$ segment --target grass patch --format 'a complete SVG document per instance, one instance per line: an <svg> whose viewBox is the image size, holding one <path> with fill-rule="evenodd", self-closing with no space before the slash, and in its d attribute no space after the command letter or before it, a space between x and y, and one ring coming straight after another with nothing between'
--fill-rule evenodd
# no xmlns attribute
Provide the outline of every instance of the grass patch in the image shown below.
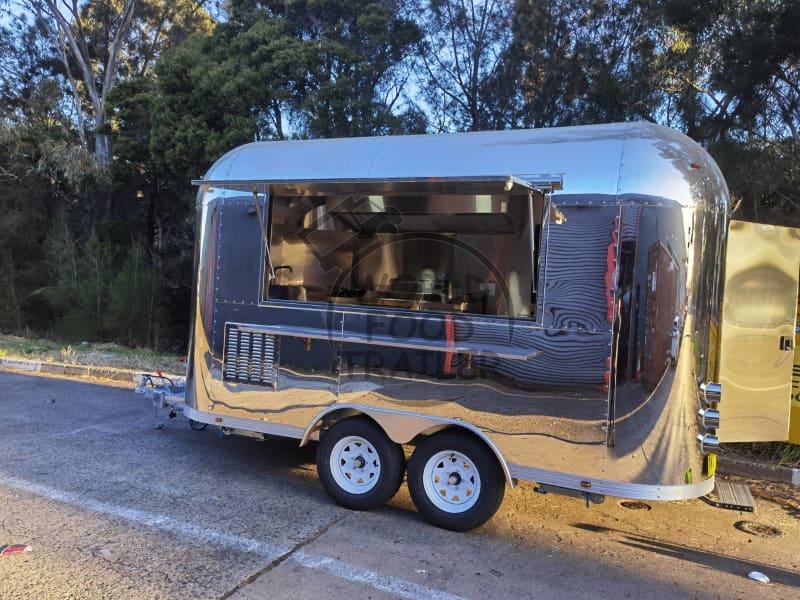
<svg viewBox="0 0 800 600"><path fill-rule="evenodd" d="M738 453L750 458L754 458L758 460L790 467L800 467L800 445L784 443L755 443L751 444L738 444L735 446L740 446Z"/></svg>
<svg viewBox="0 0 800 600"><path fill-rule="evenodd" d="M45 362L78 365L101 366L134 370L153 371L160 369L167 373L182 374L185 370L185 365L178 354L158 353L148 349L138 348L130 348L114 343L95 343L67 344L45 339L35 339L12 335L0 334L0 358L12 358L34 360Z"/></svg>

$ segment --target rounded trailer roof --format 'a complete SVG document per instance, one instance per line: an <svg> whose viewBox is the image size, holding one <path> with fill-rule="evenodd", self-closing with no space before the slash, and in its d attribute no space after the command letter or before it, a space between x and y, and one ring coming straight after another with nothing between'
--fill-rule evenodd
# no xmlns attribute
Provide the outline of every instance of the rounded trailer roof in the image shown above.
<svg viewBox="0 0 800 600"><path fill-rule="evenodd" d="M727 187L715 162L701 146L686 136L672 129L648 123L637 122L567 127L444 134L259 142L243 145L227 153L214 164L197 184L244 190L244 184L258 183L439 180L514 178L531 186L551 189L560 194L649 195L690 206L705 199L727 206Z"/></svg>

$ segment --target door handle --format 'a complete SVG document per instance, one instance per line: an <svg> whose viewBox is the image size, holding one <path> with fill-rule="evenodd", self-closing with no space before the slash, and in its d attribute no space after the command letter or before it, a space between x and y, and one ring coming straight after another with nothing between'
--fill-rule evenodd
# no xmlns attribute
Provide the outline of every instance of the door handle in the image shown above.
<svg viewBox="0 0 800 600"><path fill-rule="evenodd" d="M780 347L779 345L781 351L792 351L794 347L794 339L790 336L781 336L780 341Z"/></svg>

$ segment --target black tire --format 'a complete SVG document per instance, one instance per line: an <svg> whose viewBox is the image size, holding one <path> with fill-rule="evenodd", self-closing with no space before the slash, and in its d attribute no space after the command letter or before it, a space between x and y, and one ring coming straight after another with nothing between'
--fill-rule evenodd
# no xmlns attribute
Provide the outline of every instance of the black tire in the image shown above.
<svg viewBox="0 0 800 600"><path fill-rule="evenodd" d="M490 519L500 507L504 496L506 480L502 469L496 457L484 443L469 433L453 430L447 430L423 439L418 445L408 463L408 485L413 502L424 518L436 526L455 531L467 531L478 527ZM472 462L478 473L480 486L477 498L472 505L461 512L452 512L441 508L434 503L426 490L424 481L426 465L439 453L454 452L462 454ZM444 460L436 463L447 469ZM466 497L470 493L467 487L462 495ZM447 501L436 497L440 505ZM463 479L459 476L458 483ZM436 484L430 483L430 488Z"/></svg>
<svg viewBox="0 0 800 600"><path fill-rule="evenodd" d="M196 431L201 431L206 429L208 425L207 423L200 422L190 419L189 418L189 422L190 428Z"/></svg>
<svg viewBox="0 0 800 600"><path fill-rule="evenodd" d="M327 492L341 506L354 510L368 510L382 506L395 495L401 484L405 473L405 457L402 446L391 441L382 429L367 417L353 417L339 421L323 433L318 447L316 460L319 479ZM366 440L377 453L380 467L376 482L371 489L362 493L352 493L337 483L337 478L332 471L331 456L340 441L354 436Z"/></svg>

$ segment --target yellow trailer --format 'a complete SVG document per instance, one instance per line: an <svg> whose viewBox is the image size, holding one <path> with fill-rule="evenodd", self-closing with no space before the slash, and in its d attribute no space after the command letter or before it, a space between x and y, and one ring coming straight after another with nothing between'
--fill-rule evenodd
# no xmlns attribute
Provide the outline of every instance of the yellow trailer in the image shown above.
<svg viewBox="0 0 800 600"><path fill-rule="evenodd" d="M790 425L788 442L795 444L800 444L800 328L796 324L795 335L794 362L793 367L792 383L791 402ZM800 302L798 302L796 323L800 326Z"/></svg>
<svg viewBox="0 0 800 600"><path fill-rule="evenodd" d="M717 374L719 383L706 384L706 400L711 407L702 412L707 429L716 428L716 436L709 436L709 447L716 443L770 441L800 443L800 394L798 378L800 374L800 354L797 349L798 281L800 274L800 229L737 221L730 221L725 262L724 296L719 341Z"/></svg>

